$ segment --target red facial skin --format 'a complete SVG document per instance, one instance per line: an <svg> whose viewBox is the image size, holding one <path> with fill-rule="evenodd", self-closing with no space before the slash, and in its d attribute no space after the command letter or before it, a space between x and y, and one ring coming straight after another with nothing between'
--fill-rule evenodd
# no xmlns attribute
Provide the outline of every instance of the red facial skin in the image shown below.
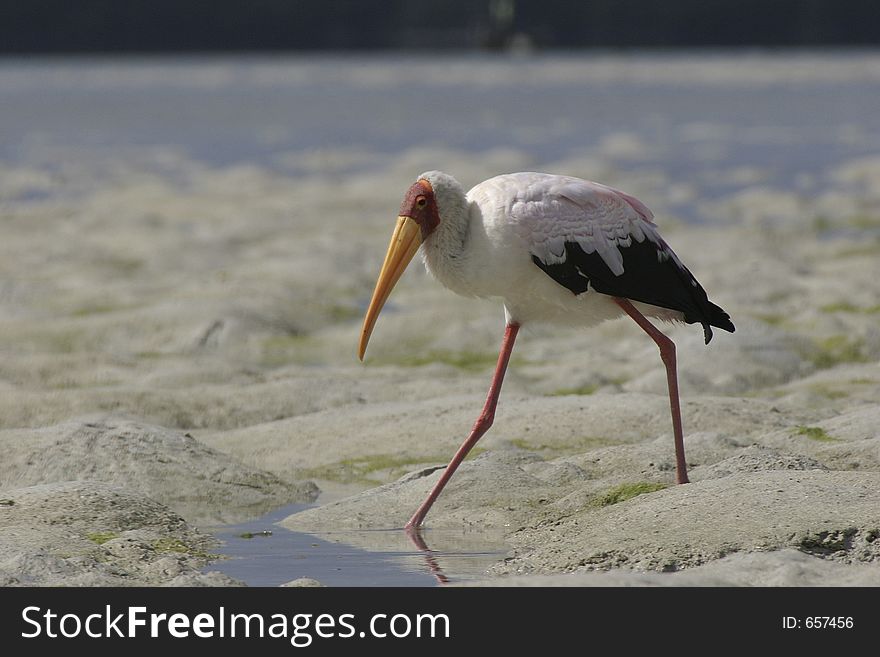
<svg viewBox="0 0 880 657"><path fill-rule="evenodd" d="M420 225L423 242L436 228L440 222L439 213L432 187L428 181L421 179L412 185L407 192L400 208L399 215L411 218Z"/></svg>

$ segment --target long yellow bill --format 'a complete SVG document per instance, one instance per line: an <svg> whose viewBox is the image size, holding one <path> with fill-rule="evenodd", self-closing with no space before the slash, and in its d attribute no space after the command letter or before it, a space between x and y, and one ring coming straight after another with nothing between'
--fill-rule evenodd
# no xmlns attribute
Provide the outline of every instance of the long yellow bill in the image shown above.
<svg viewBox="0 0 880 657"><path fill-rule="evenodd" d="M363 360L366 348L378 316L393 288L416 253L422 241L421 228L415 220L409 217L399 216L397 223L368 308L365 316L359 343L358 354L359 359Z"/></svg>

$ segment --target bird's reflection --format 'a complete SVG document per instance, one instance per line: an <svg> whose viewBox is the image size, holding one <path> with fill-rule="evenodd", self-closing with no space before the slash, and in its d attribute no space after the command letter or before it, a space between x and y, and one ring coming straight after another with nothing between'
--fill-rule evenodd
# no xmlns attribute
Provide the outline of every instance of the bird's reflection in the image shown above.
<svg viewBox="0 0 880 657"><path fill-rule="evenodd" d="M404 530L412 544L422 553L431 573L440 584L447 584L450 580L444 573L437 560L434 553L429 547L423 537L419 528L408 527Z"/></svg>

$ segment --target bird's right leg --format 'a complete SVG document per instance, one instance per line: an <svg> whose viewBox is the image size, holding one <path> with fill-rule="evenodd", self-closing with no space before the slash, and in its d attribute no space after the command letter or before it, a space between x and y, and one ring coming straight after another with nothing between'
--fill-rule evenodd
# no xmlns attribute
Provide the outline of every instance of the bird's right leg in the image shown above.
<svg viewBox="0 0 880 657"><path fill-rule="evenodd" d="M661 358L666 368L668 389L673 426L676 460L676 480L678 484L689 483L684 448L676 364L676 350L674 342L667 336L659 330L640 312L633 305L628 299L615 297L614 301L654 340L660 351Z"/></svg>
<svg viewBox="0 0 880 657"><path fill-rule="evenodd" d="M514 343L519 328L519 324L512 322L507 324L497 363L485 405L470 434L457 451L426 499L405 526L407 530L416 530L420 526L431 507L453 474L472 448L491 426L494 420L494 416L504 376L507 368Z"/></svg>

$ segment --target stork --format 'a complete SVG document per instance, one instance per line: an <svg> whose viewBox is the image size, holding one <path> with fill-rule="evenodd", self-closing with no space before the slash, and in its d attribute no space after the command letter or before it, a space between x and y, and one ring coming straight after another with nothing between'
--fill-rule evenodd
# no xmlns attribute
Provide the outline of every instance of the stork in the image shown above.
<svg viewBox="0 0 880 657"><path fill-rule="evenodd" d="M429 494L405 526L408 531L418 530L432 505L467 454L492 425L503 379L519 328L529 322L547 322L587 327L626 314L657 343L666 370L676 458L676 483L688 483L681 418L674 342L647 319L702 324L706 345L713 338L712 326L731 332L735 330L728 314L708 300L705 290L660 235L651 211L638 199L614 188L573 177L531 172L500 175L476 185L467 193L451 175L432 170L419 176L406 193L363 324L357 355L362 361L378 315L397 281L421 246L425 267L440 283L459 295L502 299L504 305L506 325L497 364L481 415Z"/></svg>

